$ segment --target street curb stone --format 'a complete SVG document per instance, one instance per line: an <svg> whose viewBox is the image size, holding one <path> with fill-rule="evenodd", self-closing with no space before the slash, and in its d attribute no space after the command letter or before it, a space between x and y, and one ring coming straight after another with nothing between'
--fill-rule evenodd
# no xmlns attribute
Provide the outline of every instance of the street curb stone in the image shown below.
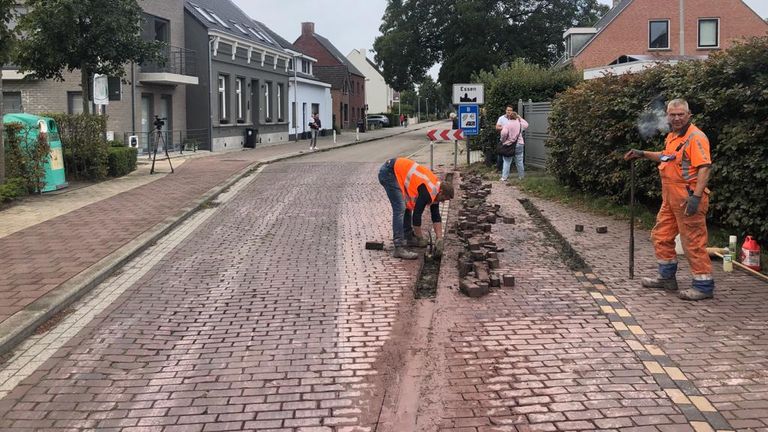
<svg viewBox="0 0 768 432"><path fill-rule="evenodd" d="M60 285L10 317L0 324L0 355L10 352L41 325L55 315L75 302L112 275L129 261L144 251L230 187L262 166L311 154L300 150L301 152L278 156L254 162L230 177L204 194L191 205L180 210L176 215L168 217L126 244ZM394 137L430 126L426 125L383 137L376 137L320 149L313 153L324 152Z"/></svg>

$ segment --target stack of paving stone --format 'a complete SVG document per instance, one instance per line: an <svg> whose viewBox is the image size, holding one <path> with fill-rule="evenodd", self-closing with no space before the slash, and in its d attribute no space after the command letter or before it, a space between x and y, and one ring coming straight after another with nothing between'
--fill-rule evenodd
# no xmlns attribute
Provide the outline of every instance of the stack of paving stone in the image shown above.
<svg viewBox="0 0 768 432"><path fill-rule="evenodd" d="M463 192L463 208L459 211L456 232L465 247L459 254L458 265L461 292L470 297L480 297L488 293L491 287L500 287L503 281L505 286L513 286L514 278L508 275L500 276L495 272L500 266L498 253L503 251L492 238L490 233L492 225L501 219L506 223L514 223L514 218L500 216L500 205L490 205L485 201L491 190L491 184L483 184L481 177L467 174L460 187Z"/></svg>

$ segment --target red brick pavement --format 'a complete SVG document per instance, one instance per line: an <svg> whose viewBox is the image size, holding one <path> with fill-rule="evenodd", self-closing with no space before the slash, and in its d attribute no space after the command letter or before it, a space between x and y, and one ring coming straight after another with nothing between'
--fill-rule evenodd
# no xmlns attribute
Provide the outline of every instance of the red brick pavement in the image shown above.
<svg viewBox="0 0 768 432"><path fill-rule="evenodd" d="M444 385L449 395L428 409L441 412L438 430L455 432L616 430L627 431L693 431L686 419L665 394L634 353L617 333L586 290L560 259L557 250L549 244L508 188L496 185L490 200L501 205L505 214L516 217L516 225L496 224L493 229L494 234L506 251L500 254L502 269L516 277L516 287L497 289L482 299L468 299L455 290L456 270L444 265L436 315L443 317L447 338L442 344L446 375Z"/></svg>
<svg viewBox="0 0 768 432"><path fill-rule="evenodd" d="M360 431L356 425L364 423L369 409L364 397L376 372L373 366L387 341L401 301L413 297L408 288L413 286L418 263L393 259L387 252L361 250L366 238L387 239L390 227L388 202L375 177L377 164L284 164L270 165L230 202L218 207L216 216L200 227L103 313L0 403L0 430L63 428L71 430L174 431L243 430L316 431Z"/></svg>

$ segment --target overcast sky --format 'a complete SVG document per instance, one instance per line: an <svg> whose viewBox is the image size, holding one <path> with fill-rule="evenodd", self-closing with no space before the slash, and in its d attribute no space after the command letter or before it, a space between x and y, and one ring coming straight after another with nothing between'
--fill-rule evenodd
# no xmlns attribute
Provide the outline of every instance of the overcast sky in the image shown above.
<svg viewBox="0 0 768 432"><path fill-rule="evenodd" d="M310 21L315 22L315 32L327 38L346 56L353 49L365 48L370 50L376 37L380 34L379 29L383 13L387 4L387 0L335 0L329 1L307 0L232 0L254 19L262 22L291 43L301 34L301 22ZM745 0L761 17L768 17L768 0ZM611 0L598 0L602 3L611 5ZM437 76L434 68L430 75Z"/></svg>

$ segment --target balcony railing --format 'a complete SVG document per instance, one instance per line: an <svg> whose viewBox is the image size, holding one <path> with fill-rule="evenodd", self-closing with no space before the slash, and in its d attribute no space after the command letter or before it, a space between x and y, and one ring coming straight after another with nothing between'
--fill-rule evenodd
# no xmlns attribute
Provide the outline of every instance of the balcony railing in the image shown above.
<svg viewBox="0 0 768 432"><path fill-rule="evenodd" d="M147 62L141 65L141 73L165 73L189 76L197 76L196 51L174 46L166 46L163 51L163 60L159 62Z"/></svg>

